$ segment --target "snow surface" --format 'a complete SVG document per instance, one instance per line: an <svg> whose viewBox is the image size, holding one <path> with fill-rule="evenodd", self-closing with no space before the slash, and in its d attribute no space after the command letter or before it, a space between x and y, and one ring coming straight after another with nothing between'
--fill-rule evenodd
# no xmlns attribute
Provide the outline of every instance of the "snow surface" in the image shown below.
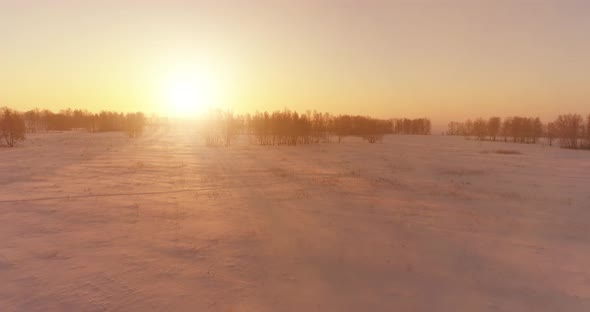
<svg viewBox="0 0 590 312"><path fill-rule="evenodd" d="M194 131L174 129L148 133L140 139L129 139L119 133L94 134L81 132L33 134L17 148L0 148L0 311L590 311L590 153L537 145L468 141L458 137L430 136L387 136L382 144L369 144L353 137L341 143L291 147L262 147L241 142L229 148L208 148ZM497 154L495 150L515 150L522 154Z"/></svg>

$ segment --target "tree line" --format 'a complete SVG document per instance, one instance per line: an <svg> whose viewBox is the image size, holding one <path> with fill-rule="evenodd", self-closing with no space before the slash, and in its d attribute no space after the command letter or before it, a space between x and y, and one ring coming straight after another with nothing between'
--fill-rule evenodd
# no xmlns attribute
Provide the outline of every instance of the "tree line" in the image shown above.
<svg viewBox="0 0 590 312"><path fill-rule="evenodd" d="M73 109L62 110L56 113L48 110L32 110L22 113L6 107L0 108L0 139L3 139L6 145L10 146L14 146L17 142L25 139L25 133L78 130L85 130L91 132L122 131L127 133L131 137L136 137L142 134L146 124L146 118L144 114L140 112L132 113L121 113L109 111L103 111L99 113L93 113L83 110L71 110Z"/></svg>
<svg viewBox="0 0 590 312"><path fill-rule="evenodd" d="M228 145L237 134L243 133L252 135L256 143L262 145L296 145L335 142L341 142L342 138L350 136L360 137L372 144L381 141L385 134L415 134L426 135L431 133L431 121L425 118L417 119L379 119L366 116L352 115L333 115L328 113L314 112L309 111L300 115L297 111L283 110L271 112L258 112L254 114L236 115L224 112L216 112L208 119L214 121L212 126L207 126L206 141L208 145ZM218 129L216 132L211 129Z"/></svg>
<svg viewBox="0 0 590 312"><path fill-rule="evenodd" d="M391 133L398 134L423 135L427 135L431 134L431 122L428 118L424 118L412 119L405 118L401 119L392 119L393 128L393 132Z"/></svg>
<svg viewBox="0 0 590 312"><path fill-rule="evenodd" d="M537 143L540 138L546 138L551 146L554 140L558 139L561 147L573 149L586 148L590 148L590 115L587 116L586 122L580 114L564 114L558 116L555 120L544 125L539 118L514 116L505 118L503 120L499 117L492 117L488 119L478 118L473 120L469 119L464 122L449 122L446 135L459 135L464 136L468 139L485 140L495 141L501 137L505 142L524 143Z"/></svg>
<svg viewBox="0 0 590 312"><path fill-rule="evenodd" d="M67 131L68 130L83 129L92 132L123 131L129 131L133 135L141 130L145 124L146 119L143 113L139 112L126 114L118 112L108 111L103 111L99 113L92 113L85 110L74 110L70 109L62 110L56 113L49 110L41 110L36 109L22 113L25 123L27 132Z"/></svg>

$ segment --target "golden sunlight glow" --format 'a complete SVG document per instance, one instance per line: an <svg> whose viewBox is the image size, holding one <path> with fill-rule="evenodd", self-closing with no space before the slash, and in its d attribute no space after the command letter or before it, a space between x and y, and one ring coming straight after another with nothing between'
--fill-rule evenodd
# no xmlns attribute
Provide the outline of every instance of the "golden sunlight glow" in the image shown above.
<svg viewBox="0 0 590 312"><path fill-rule="evenodd" d="M193 117L215 108L220 104L222 92L224 91L219 77L210 70L203 68L196 68L192 66L186 66L179 70L170 71L166 76L162 85L163 101L167 112L178 117Z"/></svg>

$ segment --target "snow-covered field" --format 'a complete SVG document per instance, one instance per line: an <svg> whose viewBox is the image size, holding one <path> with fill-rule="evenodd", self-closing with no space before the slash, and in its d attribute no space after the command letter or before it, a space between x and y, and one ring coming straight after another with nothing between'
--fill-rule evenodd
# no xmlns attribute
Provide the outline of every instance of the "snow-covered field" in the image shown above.
<svg viewBox="0 0 590 312"><path fill-rule="evenodd" d="M383 144L371 144L352 138L338 144L285 147L264 147L243 143L227 148L208 148L193 131L173 130L148 133L135 141L119 133L89 134L84 132L35 134L17 148L0 148L0 311L518 311L590 311L590 153L537 145L467 141L458 137L428 136L387 136ZM498 154L495 150L515 150L521 154Z"/></svg>

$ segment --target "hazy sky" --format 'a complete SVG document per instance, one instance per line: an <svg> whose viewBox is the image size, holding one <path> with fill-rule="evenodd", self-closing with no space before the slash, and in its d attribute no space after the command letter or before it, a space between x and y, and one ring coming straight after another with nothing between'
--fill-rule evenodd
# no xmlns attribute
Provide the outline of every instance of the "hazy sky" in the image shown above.
<svg viewBox="0 0 590 312"><path fill-rule="evenodd" d="M429 116L437 123L469 117L518 114L535 115L548 119L561 112L590 113L590 1L497 0L365 1L336 0L262 1L164 1L0 0L0 106L8 106L23 110L35 107L55 109L71 108L134 110L161 112L166 110L166 77L194 72L208 86L208 80L215 81L215 104L239 111L272 110L287 107L301 111L312 109L342 113L366 114L382 117L405 116L412 117Z"/></svg>

